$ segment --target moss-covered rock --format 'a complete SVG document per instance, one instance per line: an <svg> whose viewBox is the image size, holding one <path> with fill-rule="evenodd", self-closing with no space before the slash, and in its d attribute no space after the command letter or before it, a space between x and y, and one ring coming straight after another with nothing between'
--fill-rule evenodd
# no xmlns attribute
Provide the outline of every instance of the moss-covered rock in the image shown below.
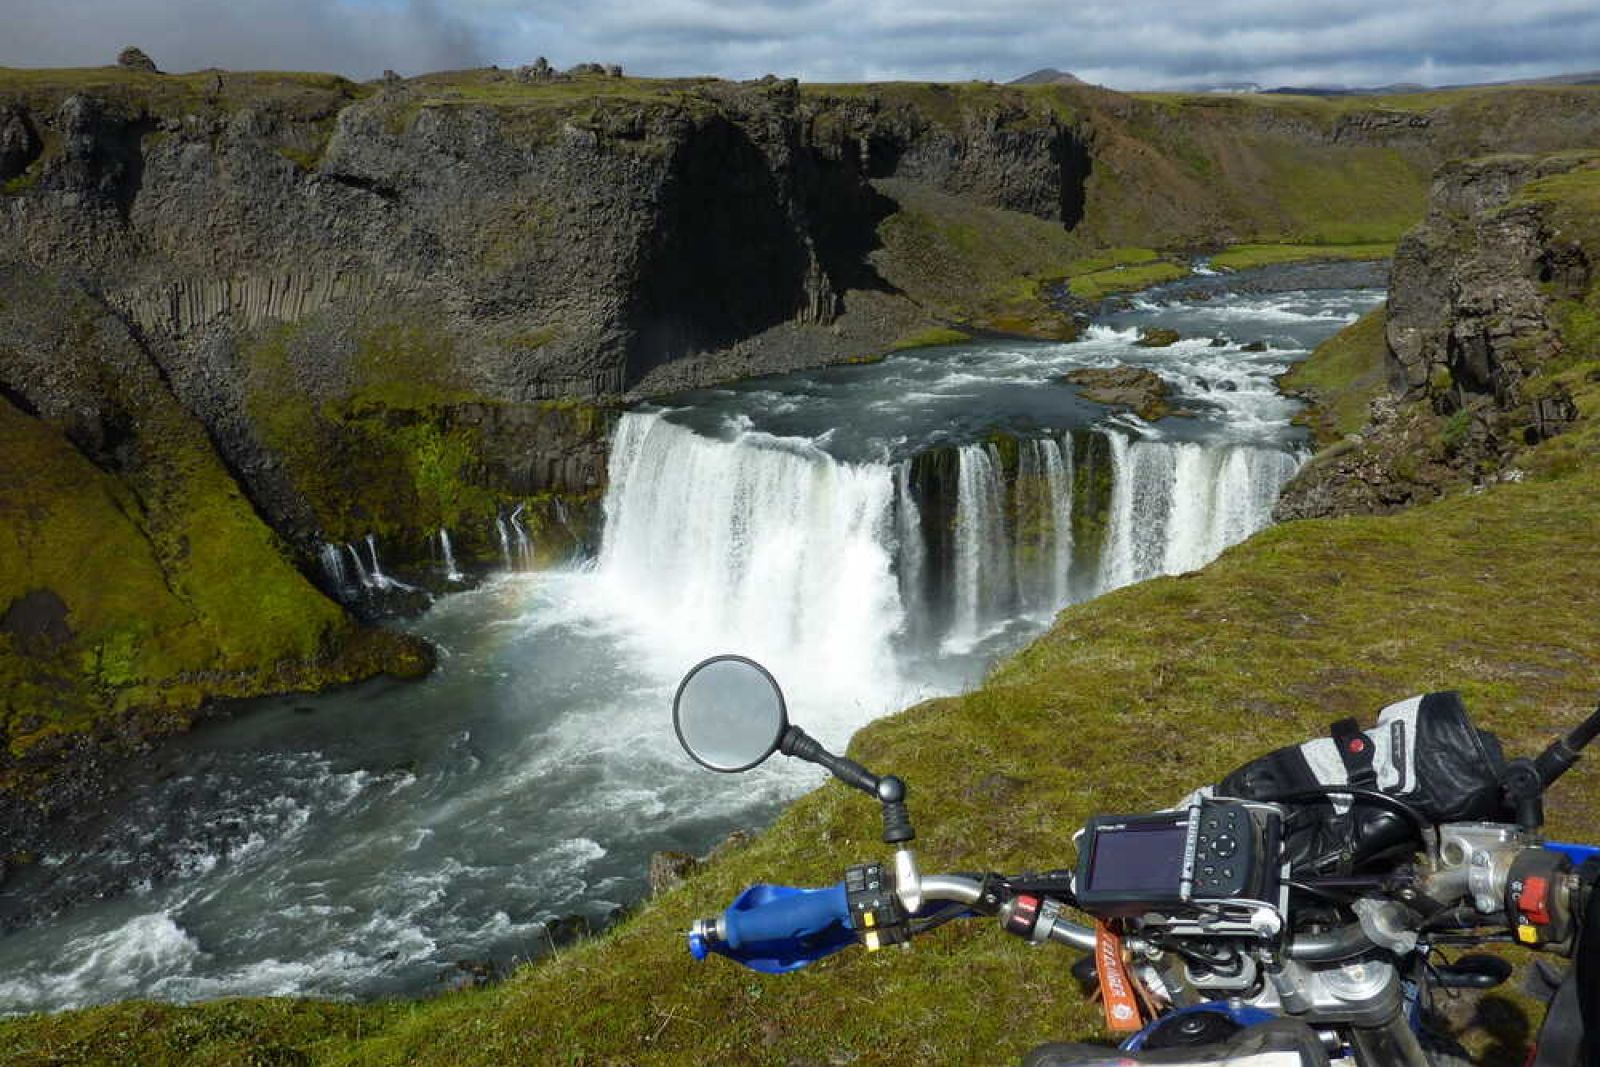
<svg viewBox="0 0 1600 1067"><path fill-rule="evenodd" d="M1121 366L1108 368L1080 368L1063 376L1063 381L1078 386L1080 395L1093 402L1131 410L1147 421L1154 421L1170 413L1167 384L1157 373L1146 368ZM1164 331L1174 334L1169 344L1177 340L1176 331Z"/></svg>
<svg viewBox="0 0 1600 1067"><path fill-rule="evenodd" d="M1169 347L1181 340L1181 335L1177 330L1169 328L1148 326L1140 328L1136 343L1139 347L1154 348Z"/></svg>
<svg viewBox="0 0 1600 1067"><path fill-rule="evenodd" d="M576 398L518 403L491 399L473 388L455 337L424 316L398 315L358 325L351 336L329 337L327 330L285 325L266 330L242 346L245 404L254 438L271 462L258 465L266 495L279 499L277 519L308 541L357 542L371 534L383 543L387 555L402 565L428 558L437 529L450 529L459 563L500 559L497 524L517 510L539 558L548 562L568 556L588 538L588 516L603 487L606 450L617 408Z"/></svg>

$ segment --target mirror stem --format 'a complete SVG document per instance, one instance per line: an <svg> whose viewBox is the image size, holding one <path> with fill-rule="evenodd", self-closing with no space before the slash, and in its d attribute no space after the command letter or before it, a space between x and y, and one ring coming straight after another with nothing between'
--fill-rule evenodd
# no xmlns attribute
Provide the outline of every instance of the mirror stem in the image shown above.
<svg viewBox="0 0 1600 1067"><path fill-rule="evenodd" d="M902 779L891 775L880 778L853 760L833 754L797 726L789 725L780 742L779 749L784 755L821 765L842 782L878 799L882 803L884 843L896 846L895 871L896 892L902 905L910 915L920 911L923 900L920 878L909 843L915 836L905 799L907 791Z"/></svg>
<svg viewBox="0 0 1600 1067"><path fill-rule="evenodd" d="M848 758L834 755L797 726L789 725L778 748L784 755L820 765L832 773L837 779L874 797L878 797L879 778L859 764Z"/></svg>

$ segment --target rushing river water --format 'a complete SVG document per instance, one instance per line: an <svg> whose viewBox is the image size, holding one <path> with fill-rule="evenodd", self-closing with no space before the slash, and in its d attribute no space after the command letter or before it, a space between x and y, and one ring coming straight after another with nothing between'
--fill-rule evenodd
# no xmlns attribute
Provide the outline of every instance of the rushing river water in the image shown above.
<svg viewBox="0 0 1600 1067"><path fill-rule="evenodd" d="M0 937L0 1013L54 1009L135 996L181 1000L239 994L380 995L422 993L461 977L461 961L513 962L548 948L547 919L578 913L596 921L644 894L647 857L660 848L701 853L734 828L758 825L819 778L807 768L784 764L732 779L699 771L676 749L668 713L674 683L700 657L737 650L767 661L787 690L794 719L840 748L859 725L928 695L958 691L1043 626L1060 605L1153 574L1191 569L1261 526L1305 447L1271 378L1381 297L1381 291L1338 289L1181 299L1181 290L1158 291L1103 319L1076 344L989 342L906 353L876 365L837 368L709 390L624 417L614 444L600 557L567 570L502 578L443 600L409 627L440 647L440 669L421 684L377 682L325 695L255 702L162 749L123 811L6 884L0 906L30 894L66 902L54 919ZM1144 365L1163 376L1184 414L1150 426L1082 400L1058 378L1075 367ZM1159 350L1132 345L1139 325L1173 326L1189 339Z"/></svg>

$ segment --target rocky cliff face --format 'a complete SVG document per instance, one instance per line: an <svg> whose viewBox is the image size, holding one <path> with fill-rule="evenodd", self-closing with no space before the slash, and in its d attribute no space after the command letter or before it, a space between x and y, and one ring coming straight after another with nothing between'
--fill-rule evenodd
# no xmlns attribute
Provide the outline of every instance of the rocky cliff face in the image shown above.
<svg viewBox="0 0 1600 1067"><path fill-rule="evenodd" d="M1444 168L1433 185L1427 219L1403 239L1396 250L1383 344L1392 382L1389 394L1374 405L1374 421L1366 430L1317 458L1286 492L1278 513L1287 518L1387 510L1435 497L1458 487L1526 474L1525 450L1569 430L1580 416L1576 370L1597 357L1589 324L1595 299L1596 207L1583 196L1600 178L1593 153L1577 152L1543 156L1501 156L1457 163Z"/></svg>

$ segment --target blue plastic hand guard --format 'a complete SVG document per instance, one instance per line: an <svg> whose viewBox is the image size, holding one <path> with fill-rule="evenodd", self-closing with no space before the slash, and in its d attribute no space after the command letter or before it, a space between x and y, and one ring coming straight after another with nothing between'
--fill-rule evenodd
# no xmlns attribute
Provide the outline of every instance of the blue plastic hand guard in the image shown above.
<svg viewBox="0 0 1600 1067"><path fill-rule="evenodd" d="M722 919L723 941L710 941L696 934L690 937L690 951L698 960L713 952L760 972L776 974L797 970L854 942L855 936L850 920L845 888L843 882L824 889L808 889L762 884L749 887L729 906Z"/></svg>

